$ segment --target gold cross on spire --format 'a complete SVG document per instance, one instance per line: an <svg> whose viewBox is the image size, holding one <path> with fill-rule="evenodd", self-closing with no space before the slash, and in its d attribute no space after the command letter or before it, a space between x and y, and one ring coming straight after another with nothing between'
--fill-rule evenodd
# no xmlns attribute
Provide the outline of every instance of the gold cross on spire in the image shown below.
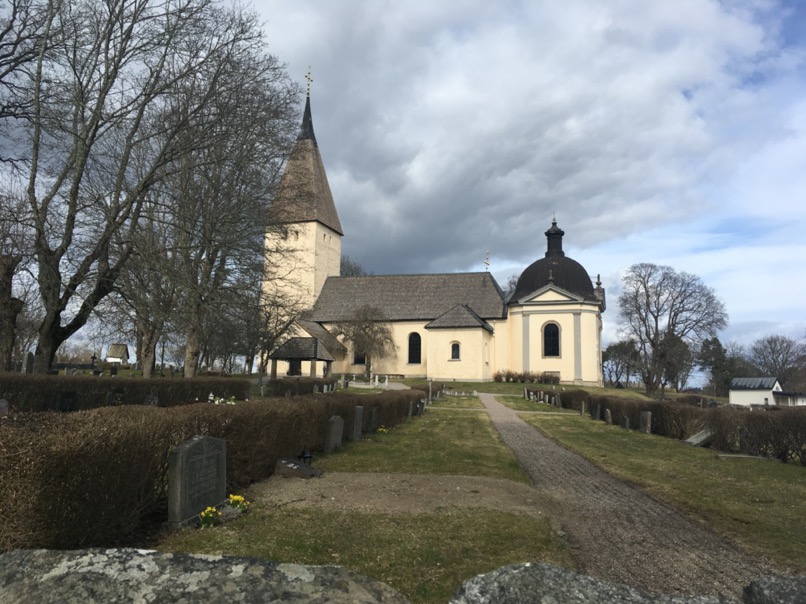
<svg viewBox="0 0 806 604"><path fill-rule="evenodd" d="M311 67L309 64L308 69L308 71L305 77L307 81L307 95L309 98L310 94L311 84L313 82L313 78L311 76Z"/></svg>

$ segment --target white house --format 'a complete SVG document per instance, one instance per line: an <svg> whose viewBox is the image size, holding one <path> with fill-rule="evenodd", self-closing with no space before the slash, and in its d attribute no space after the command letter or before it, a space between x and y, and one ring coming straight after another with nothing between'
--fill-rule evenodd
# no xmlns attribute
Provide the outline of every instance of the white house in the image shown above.
<svg viewBox="0 0 806 604"><path fill-rule="evenodd" d="M120 343L110 344L107 352L106 361L108 363L117 363L123 365L128 365L129 361L129 354L127 345Z"/></svg>
<svg viewBox="0 0 806 604"><path fill-rule="evenodd" d="M776 405L776 394L784 391L776 377L740 377L732 379L729 395L729 403L736 406L749 407L752 405Z"/></svg>

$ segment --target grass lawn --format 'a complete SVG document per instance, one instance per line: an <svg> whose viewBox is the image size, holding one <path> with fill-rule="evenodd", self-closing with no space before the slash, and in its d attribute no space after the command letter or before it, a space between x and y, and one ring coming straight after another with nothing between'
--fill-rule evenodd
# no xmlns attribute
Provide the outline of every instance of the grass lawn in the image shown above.
<svg viewBox="0 0 806 604"><path fill-rule="evenodd" d="M501 441L486 413L481 411L442 409L428 412L423 416L404 423L386 433L376 433L357 443L348 444L342 452L318 458L314 465L326 471L469 475L497 477L527 483L528 479L520 467L511 451Z"/></svg>
<svg viewBox="0 0 806 604"><path fill-rule="evenodd" d="M566 414L578 414L578 412L572 409L559 408L545 403L524 399L523 396L502 396L500 395L495 398L506 406L516 411L535 412L537 411L542 412Z"/></svg>
<svg viewBox="0 0 806 604"><path fill-rule="evenodd" d="M210 530L185 529L174 533L159 545L159 550L245 556L314 565L338 565L385 582L402 593L413 602L445 603L464 580L507 564L535 559L573 568L573 562L561 539L551 530L546 522L530 517L492 511L456 511L428 514L394 515L261 508L257 501L248 514L237 520Z"/></svg>
<svg viewBox="0 0 806 604"><path fill-rule="evenodd" d="M438 399L434 399L431 406L440 409L483 409L484 407L477 396L449 396L445 395Z"/></svg>
<svg viewBox="0 0 806 604"><path fill-rule="evenodd" d="M573 568L575 563L563 539L552 531L547 520L495 510L434 509L432 513L407 515L277 508L263 505L255 500L248 515L211 530L184 529L172 533L153 546L160 550L259 557L271 560L309 564L336 564L387 583L416 603L444 603L465 579L515 562L542 561ZM434 409L385 433L377 433L361 442L349 445L339 452L314 460L314 465L327 471L478 475L528 482L510 451L501 442L486 414L476 410Z"/></svg>
<svg viewBox="0 0 806 604"><path fill-rule="evenodd" d="M522 418L568 448L579 453L617 477L642 486L653 495L701 519L715 530L797 572L806 572L806 468L774 461L747 459L721 459L711 450L688 446L671 439L625 430L576 415L553 417L523 414Z"/></svg>

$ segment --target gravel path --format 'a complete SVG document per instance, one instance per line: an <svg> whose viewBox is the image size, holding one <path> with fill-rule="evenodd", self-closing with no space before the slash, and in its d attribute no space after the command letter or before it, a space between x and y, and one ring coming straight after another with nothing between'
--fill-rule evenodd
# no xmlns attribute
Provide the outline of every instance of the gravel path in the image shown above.
<svg viewBox="0 0 806 604"><path fill-rule="evenodd" d="M737 598L745 584L762 575L774 574L774 570L767 564L742 552L733 545L669 507L658 502L642 491L612 477L578 455L563 448L520 419L515 412L496 401L492 394L479 394L505 444L511 448L539 493L551 502L549 511L565 532L583 573L600 578L627 584L652 592L669 594L692 593Z"/></svg>

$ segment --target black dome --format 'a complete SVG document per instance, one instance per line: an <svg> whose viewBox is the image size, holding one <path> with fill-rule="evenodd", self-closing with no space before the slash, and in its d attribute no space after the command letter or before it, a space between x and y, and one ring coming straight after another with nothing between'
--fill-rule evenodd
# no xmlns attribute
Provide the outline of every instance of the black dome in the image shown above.
<svg viewBox="0 0 806 604"><path fill-rule="evenodd" d="M576 261L566 256L562 250L562 239L564 232L558 228L554 220L552 226L546 233L547 239L547 251L545 257L538 260L525 269L519 278L514 293L511 298L513 302L551 283L564 290L590 300L597 300L593 286L587 271Z"/></svg>

